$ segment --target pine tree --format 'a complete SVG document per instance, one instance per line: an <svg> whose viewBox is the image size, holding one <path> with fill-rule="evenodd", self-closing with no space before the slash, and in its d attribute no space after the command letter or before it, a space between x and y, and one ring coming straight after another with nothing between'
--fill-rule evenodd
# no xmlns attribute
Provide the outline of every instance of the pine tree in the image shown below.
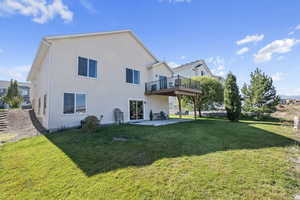
<svg viewBox="0 0 300 200"><path fill-rule="evenodd" d="M244 84L244 85L241 91L242 91L242 95L244 103L243 108L244 112L251 112L255 113L256 117L260 120L263 116L263 113L270 113L275 111L276 109L276 105L278 105L280 100L276 93L276 90L273 84L273 82L272 78L268 76L259 69L257 68L255 71L250 74L251 79L250 81L250 85Z"/></svg>
<svg viewBox="0 0 300 200"><path fill-rule="evenodd" d="M230 72L227 76L225 83L224 94L224 102L225 108L227 112L227 116L230 121L238 121L241 113L241 100L239 92L239 89L236 82L236 77Z"/></svg>
<svg viewBox="0 0 300 200"><path fill-rule="evenodd" d="M15 80L11 80L10 82L10 86L8 88L7 94L5 95L3 99L5 103L7 103L10 107L11 108L16 108L20 107L21 104L23 100L22 95L21 97L18 85L18 82Z"/></svg>

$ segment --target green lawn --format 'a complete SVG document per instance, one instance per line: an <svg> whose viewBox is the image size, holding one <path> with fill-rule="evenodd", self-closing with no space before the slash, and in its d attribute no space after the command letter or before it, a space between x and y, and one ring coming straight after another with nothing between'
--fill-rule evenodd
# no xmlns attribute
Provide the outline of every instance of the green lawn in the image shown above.
<svg viewBox="0 0 300 200"><path fill-rule="evenodd" d="M289 158L291 148L300 150L292 139L292 130L273 122L260 122L244 121L240 123L232 123L225 120L211 119L203 119L195 121L160 127L146 127L129 125L101 127L96 133L86 133L79 130L71 130L44 136L40 136L5 145L0 148L0 199L73 199L167 199L171 200L176 199L247 199L251 200L256 199L293 199L293 195L300 190L300 182L296 180L295 175L292 169L293 165ZM113 141L113 137L126 137L129 141Z"/></svg>

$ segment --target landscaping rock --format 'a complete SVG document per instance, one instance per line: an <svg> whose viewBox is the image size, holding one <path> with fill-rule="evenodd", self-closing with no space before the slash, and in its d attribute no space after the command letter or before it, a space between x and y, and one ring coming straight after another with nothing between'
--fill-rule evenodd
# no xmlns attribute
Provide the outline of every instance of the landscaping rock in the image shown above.
<svg viewBox="0 0 300 200"><path fill-rule="evenodd" d="M128 138L122 137L113 137L113 141L122 141L123 142L128 141Z"/></svg>

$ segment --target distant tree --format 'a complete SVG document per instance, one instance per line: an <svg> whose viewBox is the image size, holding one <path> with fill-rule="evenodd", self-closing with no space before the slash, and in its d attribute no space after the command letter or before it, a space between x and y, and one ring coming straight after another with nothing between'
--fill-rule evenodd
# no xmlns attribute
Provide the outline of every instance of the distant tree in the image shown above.
<svg viewBox="0 0 300 200"><path fill-rule="evenodd" d="M263 113L270 113L276 111L276 105L278 105L280 101L280 97L276 94L276 90L273 84L273 82L272 78L267 75L257 68L255 71L250 74L250 86L245 83L241 91L242 91L243 105L243 110L246 112L251 112L255 113L256 117L260 120L263 116Z"/></svg>
<svg viewBox="0 0 300 200"><path fill-rule="evenodd" d="M224 91L222 83L218 80L212 77L203 76L201 77L197 76L199 77L192 77L192 79L200 82L200 88L202 92L202 94L198 96L196 102L197 102L196 107L197 112L198 110L199 116L200 118L201 116L201 111L208 108L213 106L214 104L219 103L219 104L223 103L223 91ZM188 96L184 96L183 99L183 106L186 107L192 108L193 106L193 97Z"/></svg>
<svg viewBox="0 0 300 200"><path fill-rule="evenodd" d="M225 83L224 92L224 102L225 108L227 112L227 116L230 121L238 121L240 117L241 111L241 98L239 93L239 89L236 82L236 77L230 72L227 76Z"/></svg>
<svg viewBox="0 0 300 200"><path fill-rule="evenodd" d="M18 86L18 82L15 80L11 80L10 82L10 86L9 86L6 94L3 98L3 101L9 105L11 109L12 108L19 108L22 102L23 102L23 98L20 94L19 88Z"/></svg>

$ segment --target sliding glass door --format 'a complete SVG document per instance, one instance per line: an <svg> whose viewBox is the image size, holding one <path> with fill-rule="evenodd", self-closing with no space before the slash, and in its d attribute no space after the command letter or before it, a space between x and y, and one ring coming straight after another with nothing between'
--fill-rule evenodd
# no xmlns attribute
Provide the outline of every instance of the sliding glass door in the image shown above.
<svg viewBox="0 0 300 200"><path fill-rule="evenodd" d="M130 116L130 120L140 120L144 119L144 110L143 101L134 100L130 100L129 103Z"/></svg>

